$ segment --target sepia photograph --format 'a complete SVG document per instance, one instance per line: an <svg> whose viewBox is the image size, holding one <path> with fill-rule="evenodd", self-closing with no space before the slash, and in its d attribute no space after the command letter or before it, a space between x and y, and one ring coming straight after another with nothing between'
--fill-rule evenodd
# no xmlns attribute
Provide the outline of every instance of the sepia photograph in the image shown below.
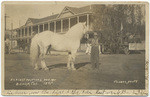
<svg viewBox="0 0 150 97"><path fill-rule="evenodd" d="M117 95L148 96L148 84L149 80L148 76L149 60L149 3L145 2L105 2L92 1L88 2L82 1L25 1L6 1L1 3L1 33L2 37L1 41L2 47L2 60L1 69L2 76L1 80L2 84L2 95Z"/></svg>

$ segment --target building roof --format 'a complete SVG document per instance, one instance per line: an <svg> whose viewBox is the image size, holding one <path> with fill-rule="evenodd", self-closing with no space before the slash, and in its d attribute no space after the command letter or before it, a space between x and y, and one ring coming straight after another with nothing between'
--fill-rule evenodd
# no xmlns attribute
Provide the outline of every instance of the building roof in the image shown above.
<svg viewBox="0 0 150 97"><path fill-rule="evenodd" d="M30 18L31 22L34 24L46 21L56 19L59 14L55 14L55 15L48 16L40 19Z"/></svg>
<svg viewBox="0 0 150 97"><path fill-rule="evenodd" d="M79 8L73 7L68 7L70 10L76 14L79 14L87 12L91 12L91 5L83 7Z"/></svg>
<svg viewBox="0 0 150 97"><path fill-rule="evenodd" d="M83 13L87 13L91 12L91 5L83 7L81 7L79 8L66 6L65 8L69 9L74 15L82 14ZM42 18L38 19L34 18L30 18L26 21L30 20L30 23L31 21L33 25L36 24L48 21L53 20L59 18L58 16L62 13L62 12L58 14L56 14ZM23 28L26 24L23 26L22 26Z"/></svg>

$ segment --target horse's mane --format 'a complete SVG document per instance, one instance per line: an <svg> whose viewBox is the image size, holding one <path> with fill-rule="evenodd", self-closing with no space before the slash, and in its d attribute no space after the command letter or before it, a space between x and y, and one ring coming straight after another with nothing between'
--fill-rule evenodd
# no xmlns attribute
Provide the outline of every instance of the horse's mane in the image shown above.
<svg viewBox="0 0 150 97"><path fill-rule="evenodd" d="M55 32L49 31L48 32L46 31L46 33L48 33L48 35L51 34L53 35L54 34L54 35L57 34L57 35L60 35L67 38L70 38L73 39L73 38L77 40L77 39L81 39L83 35L83 30L85 29L83 28L84 26L83 25L85 25L83 23L79 23L73 26L66 32L66 34L53 33ZM42 37L41 34L44 35L44 33L40 33L40 34L35 34L34 37L32 38L32 41L39 39L38 37ZM45 34L46 36L47 34ZM51 32L51 33L50 33Z"/></svg>
<svg viewBox="0 0 150 97"><path fill-rule="evenodd" d="M69 36L78 37L82 37L83 33L82 34L83 28L83 23L79 23L70 28L66 34L64 35Z"/></svg>

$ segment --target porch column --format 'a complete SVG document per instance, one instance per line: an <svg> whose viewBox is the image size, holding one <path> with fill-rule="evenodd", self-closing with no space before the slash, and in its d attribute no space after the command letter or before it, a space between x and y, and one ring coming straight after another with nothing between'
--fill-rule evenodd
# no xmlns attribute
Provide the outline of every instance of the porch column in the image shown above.
<svg viewBox="0 0 150 97"><path fill-rule="evenodd" d="M69 30L70 28L70 17L69 19Z"/></svg>
<svg viewBox="0 0 150 97"><path fill-rule="evenodd" d="M56 32L56 21L54 21L54 32Z"/></svg>
<svg viewBox="0 0 150 97"><path fill-rule="evenodd" d="M43 32L44 30L44 23L43 25Z"/></svg>
<svg viewBox="0 0 150 97"><path fill-rule="evenodd" d="M50 22L48 22L48 29L50 32Z"/></svg>
<svg viewBox="0 0 150 97"><path fill-rule="evenodd" d="M20 29L20 37L22 37L22 29Z"/></svg>
<svg viewBox="0 0 150 97"><path fill-rule="evenodd" d="M61 32L63 32L63 20L61 20Z"/></svg>
<svg viewBox="0 0 150 97"><path fill-rule="evenodd" d="M31 32L33 32L33 26L31 26Z"/></svg>
<svg viewBox="0 0 150 97"><path fill-rule="evenodd" d="M89 14L87 14L87 27L89 31Z"/></svg>
<svg viewBox="0 0 150 97"><path fill-rule="evenodd" d="M33 26L31 26L31 33L33 33Z"/></svg>
<svg viewBox="0 0 150 97"><path fill-rule="evenodd" d="M20 29L18 29L18 39L20 36Z"/></svg>
<svg viewBox="0 0 150 97"><path fill-rule="evenodd" d="M27 36L29 36L29 27L27 27Z"/></svg>
<svg viewBox="0 0 150 97"><path fill-rule="evenodd" d="M77 16L77 23L79 23L79 16Z"/></svg>
<svg viewBox="0 0 150 97"><path fill-rule="evenodd" d="M38 24L38 33L40 33L40 26Z"/></svg>
<svg viewBox="0 0 150 97"><path fill-rule="evenodd" d="M19 35L19 32L17 28L16 31L17 32L16 37L20 36Z"/></svg>
<svg viewBox="0 0 150 97"><path fill-rule="evenodd" d="M22 28L22 37L24 37L24 28Z"/></svg>
<svg viewBox="0 0 150 97"><path fill-rule="evenodd" d="M24 29L24 36L26 36L25 34L26 32L24 27Z"/></svg>
<svg viewBox="0 0 150 97"><path fill-rule="evenodd" d="M30 36L32 36L33 30L33 26L31 26L31 29Z"/></svg>

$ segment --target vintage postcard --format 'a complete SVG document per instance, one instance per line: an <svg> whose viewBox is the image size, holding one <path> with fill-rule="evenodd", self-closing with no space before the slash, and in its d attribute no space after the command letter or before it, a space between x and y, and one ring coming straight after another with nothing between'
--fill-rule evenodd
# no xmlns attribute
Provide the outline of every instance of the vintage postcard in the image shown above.
<svg viewBox="0 0 150 97"><path fill-rule="evenodd" d="M2 69L2 95L98 95L117 95L148 96L148 84L149 80L148 76L149 54L149 2L105 2L91 1L87 2L83 1L62 1L64 2L56 1L27 1L29 2L22 1L18 2L16 1L6 1L1 3L2 17L1 21L2 23L1 29L2 39L2 61L1 65Z"/></svg>

